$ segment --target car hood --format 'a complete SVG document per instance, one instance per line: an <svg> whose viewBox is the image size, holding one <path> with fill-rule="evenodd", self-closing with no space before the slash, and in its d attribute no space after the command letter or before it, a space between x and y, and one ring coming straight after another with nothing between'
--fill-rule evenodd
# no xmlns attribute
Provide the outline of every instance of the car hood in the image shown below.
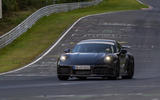
<svg viewBox="0 0 160 100"><path fill-rule="evenodd" d="M63 62L61 60L61 64L66 65L99 65L104 64L104 58L106 55L106 53L71 53L64 55L67 56L67 60Z"/></svg>

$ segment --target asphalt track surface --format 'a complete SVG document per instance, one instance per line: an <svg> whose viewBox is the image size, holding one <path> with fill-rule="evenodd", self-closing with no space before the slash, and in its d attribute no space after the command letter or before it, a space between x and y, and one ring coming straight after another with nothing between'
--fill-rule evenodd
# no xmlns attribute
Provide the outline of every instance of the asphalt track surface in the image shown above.
<svg viewBox="0 0 160 100"><path fill-rule="evenodd" d="M103 14L94 16L87 17L79 21L67 34L58 45L54 48L45 56L39 61L32 65L21 70L6 74L0 76L0 100L160 100L160 51L160 0L140 0L154 8L146 10L131 11L119 12L107 14ZM56 60L58 56L62 53L65 48L71 48L78 42L85 39L114 39L123 42L125 42L133 48L128 51L133 53L135 57L135 72L134 79L130 80L104 80L97 78L91 78L84 81L76 79L71 79L67 81L59 81L56 77Z"/></svg>

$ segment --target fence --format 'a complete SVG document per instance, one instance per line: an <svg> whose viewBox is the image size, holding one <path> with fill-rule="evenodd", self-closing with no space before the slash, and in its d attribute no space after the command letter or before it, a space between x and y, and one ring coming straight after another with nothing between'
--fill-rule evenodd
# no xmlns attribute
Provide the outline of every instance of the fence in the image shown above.
<svg viewBox="0 0 160 100"><path fill-rule="evenodd" d="M36 21L44 16L47 16L53 13L60 12L65 12L79 8L87 7L88 6L95 5L101 2L103 0L94 0L90 2L84 2L72 3L60 4L56 4L44 7L38 10L34 13L31 15L16 27L7 33L1 36L0 39L0 48L2 48L7 45L13 41L18 37L25 32L30 28L31 28L33 24L35 24Z"/></svg>

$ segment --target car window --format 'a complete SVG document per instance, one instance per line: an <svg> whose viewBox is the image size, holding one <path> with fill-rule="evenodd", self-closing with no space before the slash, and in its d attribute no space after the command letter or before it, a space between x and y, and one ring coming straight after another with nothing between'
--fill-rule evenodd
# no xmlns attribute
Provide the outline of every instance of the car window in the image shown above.
<svg viewBox="0 0 160 100"><path fill-rule="evenodd" d="M107 44L103 44L97 43L99 44L93 43L88 43L86 44L80 44L76 45L72 52L88 53L114 53L114 49L113 45Z"/></svg>

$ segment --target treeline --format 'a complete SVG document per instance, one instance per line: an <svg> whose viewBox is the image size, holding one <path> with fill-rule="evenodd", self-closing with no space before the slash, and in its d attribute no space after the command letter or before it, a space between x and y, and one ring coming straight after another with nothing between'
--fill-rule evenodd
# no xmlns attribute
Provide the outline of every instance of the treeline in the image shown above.
<svg viewBox="0 0 160 100"><path fill-rule="evenodd" d="M26 10L32 8L41 8L41 7L55 3L66 3L77 2L90 1L92 0L2 0L3 13L8 13L14 11L22 10Z"/></svg>

